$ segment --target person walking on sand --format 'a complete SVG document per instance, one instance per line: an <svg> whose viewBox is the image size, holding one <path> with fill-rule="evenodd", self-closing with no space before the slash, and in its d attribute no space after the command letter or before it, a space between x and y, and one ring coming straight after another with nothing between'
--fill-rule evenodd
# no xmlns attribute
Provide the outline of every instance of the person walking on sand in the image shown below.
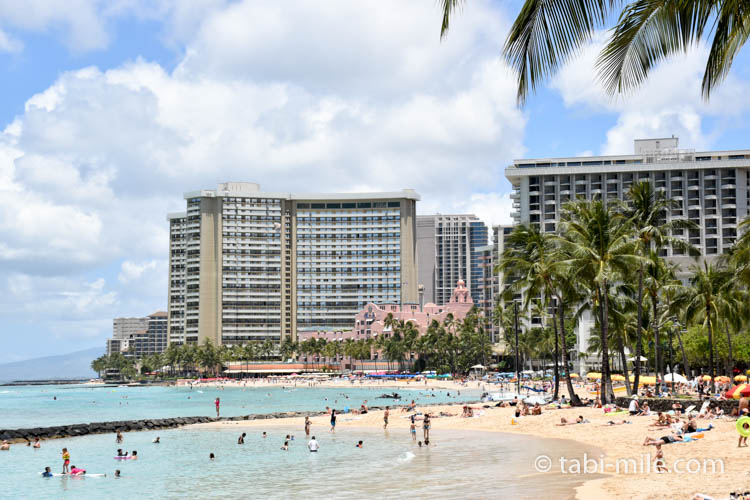
<svg viewBox="0 0 750 500"><path fill-rule="evenodd" d="M330 432L335 432L336 420L336 410L332 408L330 421L331 425Z"/></svg>
<svg viewBox="0 0 750 500"><path fill-rule="evenodd" d="M389 411L390 407L388 406L387 405L384 414L384 430L386 429L388 425L389 415Z"/></svg>
<svg viewBox="0 0 750 500"><path fill-rule="evenodd" d="M220 399L218 396L215 400L216 417L219 418L220 416Z"/></svg>
<svg viewBox="0 0 750 500"><path fill-rule="evenodd" d="M306 437L309 437L310 435L310 430L311 422L308 415L305 417L304 428Z"/></svg>

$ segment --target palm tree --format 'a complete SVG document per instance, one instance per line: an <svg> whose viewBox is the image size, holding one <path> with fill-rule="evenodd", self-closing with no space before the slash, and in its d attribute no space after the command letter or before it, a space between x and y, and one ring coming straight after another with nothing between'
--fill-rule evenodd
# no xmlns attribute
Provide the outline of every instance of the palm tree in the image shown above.
<svg viewBox="0 0 750 500"><path fill-rule="evenodd" d="M599 78L611 94L628 91L639 86L659 62L675 54L681 53L709 37L711 46L703 76L702 89L704 97L708 99L712 91L728 74L735 56L745 44L750 26L750 11L745 0L702 0L677 2L665 0L620 2L596 1L526 0L507 37L504 49L505 58L518 74L518 101L523 103L530 92L559 70L570 58L591 41L594 34L607 26L611 19L617 19L617 23L608 33L609 38L598 59ZM447 34L452 16L463 0L442 0L443 13L441 38Z"/></svg>
<svg viewBox="0 0 750 500"><path fill-rule="evenodd" d="M676 236L678 232L698 228L696 223L682 219L673 219L667 223L667 215L678 206L675 201L667 199L664 191L655 189L649 181L642 181L633 184L627 193L628 207L625 214L631 220L639 243L639 252L641 256L647 257L654 253L658 256L663 249L669 244L676 252L698 257L699 253L695 246ZM642 348L643 310L645 260L642 261L638 269L638 287L635 356L636 362L634 366L634 386L637 390L639 383ZM656 357L658 366L659 353L657 346Z"/></svg>
<svg viewBox="0 0 750 500"><path fill-rule="evenodd" d="M568 372L568 359L565 338L564 320L562 316L564 310L562 291L566 269L560 254L557 238L553 234L541 232L537 225L528 226L523 225L515 227L506 240L506 246L501 260L496 270L512 277L507 287L509 292L522 292L524 299L524 309L528 310L529 302L540 296L542 309L546 311L553 298L557 301L556 311L560 325L559 335L562 335L562 347L563 365ZM582 403L574 391L569 375L566 379L567 388L573 405L577 406ZM556 356L555 365L555 377L558 382L560 378ZM555 390L555 397L557 396L559 385L556 381ZM555 345L557 352L557 335Z"/></svg>
<svg viewBox="0 0 750 500"><path fill-rule="evenodd" d="M727 302L727 292L733 287L732 274L725 267L704 261L702 267L695 265L691 266L692 276L690 280L690 287L686 287L684 292L686 305L685 312L687 320L694 323L700 322L707 329L709 352L709 374L711 378L711 392L715 391L714 338L713 340L714 329L718 323L720 312L729 310L730 306Z"/></svg>
<svg viewBox="0 0 750 500"><path fill-rule="evenodd" d="M620 204L611 200L606 204L600 200L571 202L564 207L561 223L561 235L560 240L567 258L565 262L573 271L573 279L578 280L590 290L592 301L599 311L602 375L602 404L615 400L610 374L608 337L609 315L609 287L630 269L638 265L640 261L637 251L637 244L632 237L630 221L624 215Z"/></svg>
<svg viewBox="0 0 750 500"><path fill-rule="evenodd" d="M107 369L107 356L106 354L97 358L91 362L91 366L92 370L97 372L100 379L101 377L101 373Z"/></svg>

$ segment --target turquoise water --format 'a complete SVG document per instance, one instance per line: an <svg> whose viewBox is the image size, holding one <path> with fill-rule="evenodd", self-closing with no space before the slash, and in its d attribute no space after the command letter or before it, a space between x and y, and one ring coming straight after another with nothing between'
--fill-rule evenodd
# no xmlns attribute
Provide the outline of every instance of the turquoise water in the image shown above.
<svg viewBox="0 0 750 500"><path fill-rule="evenodd" d="M369 406L383 406L399 403L391 399L377 399L381 394L394 392L392 388L361 388L354 386L331 388L236 387L218 388L159 387L24 386L14 387L0 387L0 429L25 428L107 421L196 416L215 416L214 399L221 398L221 416L228 416L291 411L322 411L327 406L341 410L346 407L357 408L367 399ZM413 399L419 404L430 403L454 402L479 399L479 390L462 390L458 398L455 391L398 390L403 397L401 403L406 404Z"/></svg>
<svg viewBox="0 0 750 500"><path fill-rule="evenodd" d="M494 433L433 431L431 448L419 448L412 442L407 429L388 431L342 427L333 435L324 430L318 433L319 453L308 453L302 429L268 427L268 438L261 438L262 428L247 429L246 445L235 444L240 430L207 430L181 429L127 433L121 446L114 443L114 435L97 435L46 441L39 450L15 444L10 451L0 453L0 498L70 499L129 498L286 498L304 495L308 498L478 498L503 497L519 499L572 498L572 486L583 478L569 475L535 474L533 458L542 453L555 456L551 449L569 456L580 456L584 451L568 442ZM62 447L69 448L72 464L84 468L90 473L107 473L103 478L39 477L45 465L60 473ZM112 458L119 447L138 451L138 461L117 461ZM297 437L287 452L279 450L285 435L291 433ZM113 478L115 468L121 469L122 478ZM160 445L150 442L157 434L161 437ZM364 440L364 449L354 447L358 440ZM218 457L213 462L208 458L211 451Z"/></svg>

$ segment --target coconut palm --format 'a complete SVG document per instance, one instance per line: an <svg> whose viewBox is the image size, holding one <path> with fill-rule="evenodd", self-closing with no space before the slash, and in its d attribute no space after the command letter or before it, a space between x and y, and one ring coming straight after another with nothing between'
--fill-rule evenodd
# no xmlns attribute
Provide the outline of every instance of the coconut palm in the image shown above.
<svg viewBox="0 0 750 500"><path fill-rule="evenodd" d="M561 256L557 238L549 233L541 232L537 225L528 226L522 225L516 227L507 238L502 258L495 271L511 276L511 281L507 286L508 292L523 293L524 301L524 309L528 310L531 299L540 298L542 310L546 311L553 299L557 301L556 313L560 322L559 334L562 335L562 345L563 365L568 372L568 363L565 336L564 319L561 315L564 309L560 306L564 303L562 292L567 269ZM570 377L565 378L572 405L580 405L580 400L574 391ZM556 353L555 368L555 379L560 380ZM555 398L557 395L559 386L557 381L555 387ZM554 350L558 350L558 344L556 339Z"/></svg>
<svg viewBox="0 0 750 500"><path fill-rule="evenodd" d="M711 378L711 391L715 391L714 337L714 331L718 324L721 312L729 310L731 307L727 300L728 293L731 289L733 282L731 273L725 266L704 261L703 266L693 265L690 269L692 274L689 287L685 287L684 294L685 314L688 321L696 324L700 323L707 330L709 351L709 374Z"/></svg>
<svg viewBox="0 0 750 500"><path fill-rule="evenodd" d="M702 83L703 96L708 99L712 91L729 73L735 56L745 44L750 33L750 8L746 0L697 0L693 1L641 0L618 2L599 0L578 1L560 0L525 0L507 38L503 52L507 61L518 73L518 101L523 103L530 92L558 71L573 56L589 43L596 32L609 26L612 19L617 19L616 24L609 30L607 43L599 55L598 64L599 78L611 94L628 91L639 86L658 63L672 55L684 52L696 44L710 38L710 48ZM446 36L453 15L464 0L442 0L443 18L440 37Z"/></svg>
<svg viewBox="0 0 750 500"><path fill-rule="evenodd" d="M667 216L679 205L673 200L667 199L664 191L655 189L649 181L641 181L633 184L627 192L628 206L625 213L631 221L639 244L640 256L649 257L653 252L658 256L665 247L671 246L675 252L697 257L700 253L695 246L678 237L676 234L699 227L696 223L682 219L673 219L667 222ZM643 302L644 294L644 274L647 261L643 260L638 267L638 286L635 357L638 361L642 355ZM634 368L634 387L638 388L640 373L640 363L636 362ZM655 355L658 367L659 354L657 341Z"/></svg>
<svg viewBox="0 0 750 500"><path fill-rule="evenodd" d="M624 214L621 205L611 200L606 204L600 200L588 201L579 201L565 205L561 222L561 234L559 238L566 256L565 264L571 267L574 278L586 287L590 292L592 301L597 308L599 316L602 364L602 404L615 400L610 375L608 338L609 314L609 288L631 269L639 265L641 258L637 255L638 245L632 237L632 227L629 220Z"/></svg>

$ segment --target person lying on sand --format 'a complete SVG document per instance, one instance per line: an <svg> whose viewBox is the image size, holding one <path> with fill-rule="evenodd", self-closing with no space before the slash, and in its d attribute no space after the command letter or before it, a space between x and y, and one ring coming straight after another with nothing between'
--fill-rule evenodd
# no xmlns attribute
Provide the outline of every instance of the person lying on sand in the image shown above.
<svg viewBox="0 0 750 500"><path fill-rule="evenodd" d="M671 434L657 439L647 436L643 442L643 446L652 446L665 444L669 444L680 441L680 442L684 440L683 436L676 434Z"/></svg>
<svg viewBox="0 0 750 500"><path fill-rule="evenodd" d="M580 424L589 423L588 421L584 419L582 415L579 415L577 419L573 422L569 422L565 417L561 417L561 423L555 425L559 426L563 426Z"/></svg>
<svg viewBox="0 0 750 500"><path fill-rule="evenodd" d="M619 421L611 420L601 426L611 426L618 425L631 424L632 422L624 419Z"/></svg>

